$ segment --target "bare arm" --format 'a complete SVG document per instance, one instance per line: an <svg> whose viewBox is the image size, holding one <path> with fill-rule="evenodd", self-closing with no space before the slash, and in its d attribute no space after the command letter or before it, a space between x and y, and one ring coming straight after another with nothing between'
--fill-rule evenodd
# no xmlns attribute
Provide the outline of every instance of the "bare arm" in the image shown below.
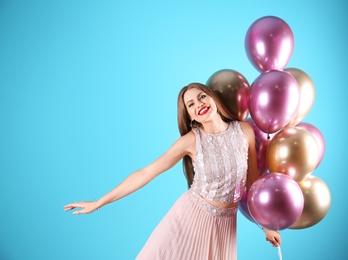
<svg viewBox="0 0 348 260"><path fill-rule="evenodd" d="M186 155L190 154L195 141L194 134L191 132L181 137L168 149L169 150L152 163L145 167L141 169L134 172L130 175L122 182L112 190L106 194L98 200L94 202L82 202L72 203L64 206L65 211L71 210L75 208L81 208L83 209L74 212L74 214L79 214L90 213L100 208L105 205L120 199L130 194L139 189L148 183L160 174L174 166L177 163Z"/></svg>
<svg viewBox="0 0 348 260"><path fill-rule="evenodd" d="M245 122L240 122L240 124L245 135L247 139L248 145L248 162L247 181L246 186L248 191L249 189L253 183L258 177L257 158L255 142L255 136L254 131L251 125Z"/></svg>
<svg viewBox="0 0 348 260"><path fill-rule="evenodd" d="M254 131L251 125L245 122L240 122L243 131L247 139L249 145L248 152L248 163L247 182L246 187L247 185L247 190L249 190L251 186L258 177L257 157L255 143L255 136ZM273 246L278 247L281 243L281 237L279 232L277 231L269 230L264 228L261 230L263 230L266 236L266 241L269 241Z"/></svg>

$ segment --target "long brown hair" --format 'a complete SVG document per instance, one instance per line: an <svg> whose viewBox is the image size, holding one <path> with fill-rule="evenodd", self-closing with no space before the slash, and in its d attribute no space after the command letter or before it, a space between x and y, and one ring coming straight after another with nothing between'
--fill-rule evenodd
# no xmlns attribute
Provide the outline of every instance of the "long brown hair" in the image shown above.
<svg viewBox="0 0 348 260"><path fill-rule="evenodd" d="M187 111L184 101L184 94L190 89L195 88L200 90L204 92L213 99L216 105L218 110L221 117L225 122L229 122L237 119L237 116L232 114L223 103L219 98L217 94L211 89L205 85L200 83L191 83L184 87L183 87L179 93L177 107L178 105L178 125L181 137L189 132L190 132L193 126L191 124L191 120ZM186 179L187 179L188 187L190 187L193 181L194 173L192 162L192 159L188 156L183 157L183 168ZM200 123L196 122L194 127L201 127Z"/></svg>

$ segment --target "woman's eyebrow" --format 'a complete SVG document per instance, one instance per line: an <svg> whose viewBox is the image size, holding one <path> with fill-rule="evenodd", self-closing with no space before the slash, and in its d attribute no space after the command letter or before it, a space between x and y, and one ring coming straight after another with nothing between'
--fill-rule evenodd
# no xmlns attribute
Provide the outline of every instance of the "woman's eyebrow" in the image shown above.
<svg viewBox="0 0 348 260"><path fill-rule="evenodd" d="M190 102L192 101L193 103L193 99L191 99L187 101L186 104L186 105ZM197 99L202 93L206 93L202 91L203 92L201 92L197 95Z"/></svg>
<svg viewBox="0 0 348 260"><path fill-rule="evenodd" d="M187 101L186 104L187 105L191 102L193 102L193 99L191 99Z"/></svg>
<svg viewBox="0 0 348 260"><path fill-rule="evenodd" d="M201 91L203 92L200 92L197 96L198 98L201 94L205 94L205 92Z"/></svg>

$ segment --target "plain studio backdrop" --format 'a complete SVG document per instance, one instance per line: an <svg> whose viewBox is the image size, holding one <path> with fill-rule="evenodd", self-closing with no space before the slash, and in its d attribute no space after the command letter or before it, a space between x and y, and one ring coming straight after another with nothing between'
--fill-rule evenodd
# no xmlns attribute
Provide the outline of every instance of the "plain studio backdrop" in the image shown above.
<svg viewBox="0 0 348 260"><path fill-rule="evenodd" d="M316 126L325 137L326 149L322 162L312 174L319 177L329 186L332 198L330 210L324 219L316 225L306 229L281 231L283 259L348 259L348 252L345 247L345 233L348 229L346 216L348 195L346 169L347 128L346 124L347 92L347 4L343 1L226 1L191 0L167 1L22 1L0 0L0 177L0 258L5 260L134 259L152 231L177 198L186 190L186 183L180 163L141 190L118 202L107 206L92 214L76 216L63 212L63 204L83 200L95 200L110 190L132 172L150 163L168 149L179 136L177 124L177 95L182 86L195 81L205 83L212 74L221 69L233 69L244 75L251 84L260 73L251 64L247 57L244 46L245 35L250 25L261 16L274 15L286 21L293 31L295 41L294 50L287 66L304 70L313 80L316 91L314 103L309 113L303 120ZM277 250L266 243L263 232L238 212L238 259L278 259Z"/></svg>

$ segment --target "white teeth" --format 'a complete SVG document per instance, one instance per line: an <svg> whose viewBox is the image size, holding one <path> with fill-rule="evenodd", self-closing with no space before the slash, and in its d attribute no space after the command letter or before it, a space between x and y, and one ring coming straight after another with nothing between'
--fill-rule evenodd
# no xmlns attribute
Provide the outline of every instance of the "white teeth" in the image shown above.
<svg viewBox="0 0 348 260"><path fill-rule="evenodd" d="M201 115L207 111L209 109L206 107L204 108L203 109L199 111L199 115Z"/></svg>

